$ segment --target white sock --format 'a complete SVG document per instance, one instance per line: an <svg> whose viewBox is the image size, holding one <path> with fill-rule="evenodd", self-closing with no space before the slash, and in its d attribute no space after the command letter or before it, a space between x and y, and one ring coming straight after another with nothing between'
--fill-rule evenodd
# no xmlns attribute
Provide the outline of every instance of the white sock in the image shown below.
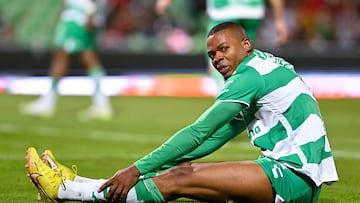
<svg viewBox="0 0 360 203"><path fill-rule="evenodd" d="M97 181L84 183L65 180L63 184L65 184L59 187L58 194L58 199L63 200L70 200L85 201L106 200L105 198L107 193L105 190L99 193L97 191L101 185L105 182L105 180L101 180Z"/></svg>
<svg viewBox="0 0 360 203"><path fill-rule="evenodd" d="M107 180L102 179L100 180L91 179L87 178L87 179L93 181L91 182L77 182L66 180L64 181L63 185L60 186L58 192L58 200L83 201L107 200L106 199L106 195L108 193L104 191L99 193L97 192L98 188ZM127 194L126 203L143 203L143 201L139 201L137 198L137 193L136 195L135 187L132 187Z"/></svg>
<svg viewBox="0 0 360 203"><path fill-rule="evenodd" d="M127 195L126 202L127 203L143 203L143 201L139 201L137 198L137 196L136 192L135 187L132 187L129 191Z"/></svg>
<svg viewBox="0 0 360 203"><path fill-rule="evenodd" d="M56 104L58 95L56 91L51 90L51 91L46 94L42 95L39 99L38 101L43 105L47 106L48 107L54 107Z"/></svg>
<svg viewBox="0 0 360 203"><path fill-rule="evenodd" d="M76 176L73 181L75 182L86 183L102 182L103 183L107 181L104 179L94 179L80 176Z"/></svg>
<svg viewBox="0 0 360 203"><path fill-rule="evenodd" d="M106 95L100 91L97 91L93 96L93 102L94 104L97 108L110 110L111 107L110 106L109 100L107 96L108 95Z"/></svg>

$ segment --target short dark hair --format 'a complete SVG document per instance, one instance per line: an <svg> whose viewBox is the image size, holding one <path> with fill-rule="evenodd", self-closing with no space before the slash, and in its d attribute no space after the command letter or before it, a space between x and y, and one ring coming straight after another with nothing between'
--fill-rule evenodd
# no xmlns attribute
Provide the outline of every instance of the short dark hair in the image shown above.
<svg viewBox="0 0 360 203"><path fill-rule="evenodd" d="M208 33L207 37L208 37L215 34L216 33L221 30L229 28L235 28L240 31L240 34L245 37L247 37L247 34L243 27L239 24L232 22L224 22L219 24L218 24L213 27Z"/></svg>

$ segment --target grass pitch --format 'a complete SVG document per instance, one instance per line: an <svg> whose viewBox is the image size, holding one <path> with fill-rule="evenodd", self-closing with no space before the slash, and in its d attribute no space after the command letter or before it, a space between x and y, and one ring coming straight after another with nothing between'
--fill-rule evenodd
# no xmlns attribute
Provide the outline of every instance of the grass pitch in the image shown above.
<svg viewBox="0 0 360 203"><path fill-rule="evenodd" d="M90 97L60 97L57 114L52 119L41 119L24 116L18 113L17 108L20 103L31 101L37 97L31 96L17 96L5 94L0 94L0 181L0 202L28 203L37 202L37 192L26 175L25 162L25 152L28 146L34 146L40 154L45 149L51 149L60 162L69 166L76 164L80 175L96 178L110 178L117 169L127 166L150 151L158 146L177 130L192 122L213 102L213 98L140 97L111 97L115 112L115 117L111 121L105 122L90 121L86 122L77 120L77 112L90 105ZM319 100L337 166L340 181L329 187L324 185L319 201L323 203L360 202L360 141L359 137L360 127L360 100L350 99L342 100ZM260 152L249 143L246 134L235 139L213 154L200 161L212 161L256 159Z"/></svg>

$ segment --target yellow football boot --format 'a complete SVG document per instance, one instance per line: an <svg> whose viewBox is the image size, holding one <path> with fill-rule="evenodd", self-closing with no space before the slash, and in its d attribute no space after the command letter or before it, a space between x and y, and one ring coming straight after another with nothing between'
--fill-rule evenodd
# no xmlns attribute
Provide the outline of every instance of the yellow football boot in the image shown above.
<svg viewBox="0 0 360 203"><path fill-rule="evenodd" d="M54 155L53 154L50 150L45 150L43 153L43 162L48 165L51 169L58 173L62 178L63 176L66 180L70 180L73 181L77 175L77 168L74 164L71 169L61 164L56 160Z"/></svg>
<svg viewBox="0 0 360 203"><path fill-rule="evenodd" d="M26 167L28 170L28 176L39 192L41 200L45 202L55 203L59 202L57 200L58 191L60 186L64 187L63 178L59 174L54 171L40 159L37 152L35 148L31 147L27 149L26 158L27 162Z"/></svg>

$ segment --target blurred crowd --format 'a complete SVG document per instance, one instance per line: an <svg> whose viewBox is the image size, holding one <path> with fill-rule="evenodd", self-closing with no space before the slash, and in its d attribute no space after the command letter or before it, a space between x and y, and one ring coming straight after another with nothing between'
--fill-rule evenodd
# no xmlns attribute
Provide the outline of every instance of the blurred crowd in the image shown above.
<svg viewBox="0 0 360 203"><path fill-rule="evenodd" d="M165 15L158 16L154 10L155 0L100 0L102 4L102 16L98 19L101 24L101 32L98 39L98 48L103 51L133 52L137 53L152 52L167 52L179 54L196 53L201 53L205 50L206 20L205 8L206 0L174 0L172 4ZM314 51L325 52L332 48L340 49L346 52L358 51L360 35L360 2L355 0L285 0L285 16L290 35L290 39L286 46L304 46ZM262 47L275 48L274 35L271 12L267 11L267 15L261 25L256 38L256 45ZM1 42L17 41L16 37L17 27L12 25L17 23L12 21L16 18L10 19L3 15L5 8L1 9L5 4L1 2L7 0L0 0L0 38ZM46 0L31 0L34 2Z"/></svg>
<svg viewBox="0 0 360 203"><path fill-rule="evenodd" d="M288 0L286 3L286 9L285 13L288 27L290 32L290 42L296 46L296 44L307 46L313 50L320 52L327 52L329 47L336 47L345 51L350 51L357 50L359 46L360 34L360 23L358 23L360 19L360 2L355 0ZM268 18L264 23L260 31L261 35L259 39L263 39L263 43L269 43L269 37L266 33L269 28Z"/></svg>

